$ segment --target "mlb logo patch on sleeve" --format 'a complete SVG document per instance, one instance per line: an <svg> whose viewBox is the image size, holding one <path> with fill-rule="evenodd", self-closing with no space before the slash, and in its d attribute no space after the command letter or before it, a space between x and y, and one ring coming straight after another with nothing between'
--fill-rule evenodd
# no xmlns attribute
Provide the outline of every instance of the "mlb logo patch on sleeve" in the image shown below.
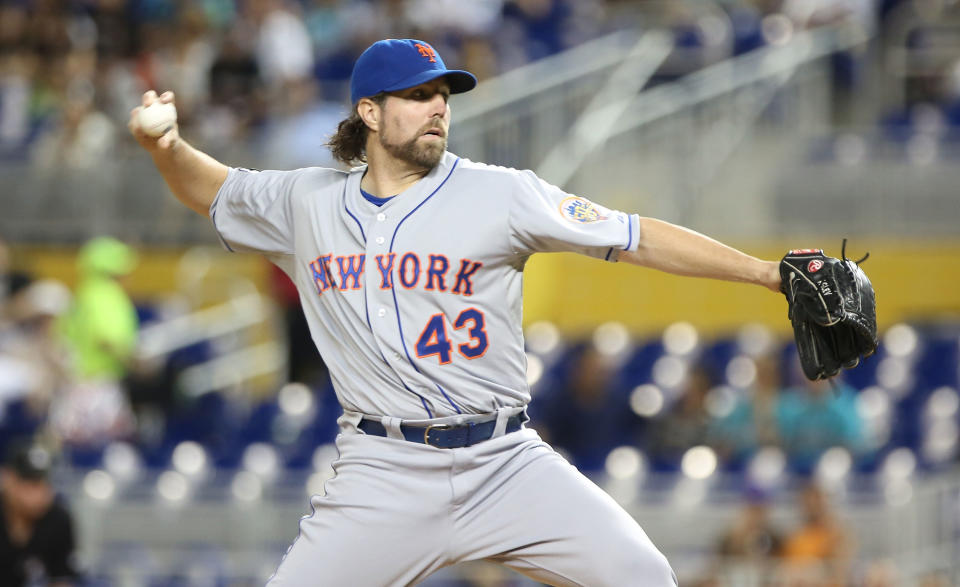
<svg viewBox="0 0 960 587"><path fill-rule="evenodd" d="M559 208L561 215L571 222L588 223L607 219L607 216L603 215L595 204L584 198L575 196L571 196L561 201Z"/></svg>

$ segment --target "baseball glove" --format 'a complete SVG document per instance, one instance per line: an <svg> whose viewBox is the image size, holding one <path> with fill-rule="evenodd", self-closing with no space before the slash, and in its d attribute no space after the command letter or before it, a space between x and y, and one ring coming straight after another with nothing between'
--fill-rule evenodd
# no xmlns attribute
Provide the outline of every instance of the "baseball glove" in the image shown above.
<svg viewBox="0 0 960 587"><path fill-rule="evenodd" d="M826 379L837 375L843 367L847 369L857 366L860 360L873 354L878 346L875 303L875 294L870 281L859 266L868 255L857 261L848 260L845 255L846 239L843 240L842 259L827 256L819 249L791 250L780 262L781 289L787 298L790 318L793 327L800 360L804 373L810 380Z"/></svg>

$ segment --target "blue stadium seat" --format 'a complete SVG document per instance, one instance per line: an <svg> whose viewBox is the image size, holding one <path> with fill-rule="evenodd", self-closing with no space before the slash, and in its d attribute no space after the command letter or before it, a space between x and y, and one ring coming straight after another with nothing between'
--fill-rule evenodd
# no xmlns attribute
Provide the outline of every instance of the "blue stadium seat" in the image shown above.
<svg viewBox="0 0 960 587"><path fill-rule="evenodd" d="M314 390L315 412L313 419L302 429L294 442L286 446L279 447L286 467L293 469L304 469L312 467L313 453L318 446L333 442L339 430L337 420L342 413L342 409L337 400L331 383L328 381L323 387Z"/></svg>
<svg viewBox="0 0 960 587"><path fill-rule="evenodd" d="M653 340L645 342L639 342L635 344L633 353L621 367L620 376L624 385L630 385L634 386L651 382L653 365L665 352L661 339L659 337Z"/></svg>

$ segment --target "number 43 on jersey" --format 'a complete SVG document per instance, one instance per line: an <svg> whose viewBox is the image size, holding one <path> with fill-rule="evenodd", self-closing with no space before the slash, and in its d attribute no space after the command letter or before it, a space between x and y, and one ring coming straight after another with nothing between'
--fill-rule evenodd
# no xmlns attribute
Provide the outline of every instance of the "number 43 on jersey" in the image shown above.
<svg viewBox="0 0 960 587"><path fill-rule="evenodd" d="M484 316L482 312L472 307L462 311L453 322L452 326L454 331L462 331L468 340L456 345L459 353L464 357L471 360L482 356L488 348L489 342L485 329ZM430 318L416 343L416 356L421 359L437 355L440 364L447 364L451 362L453 343L448 335L447 322L446 316L442 313L437 313Z"/></svg>

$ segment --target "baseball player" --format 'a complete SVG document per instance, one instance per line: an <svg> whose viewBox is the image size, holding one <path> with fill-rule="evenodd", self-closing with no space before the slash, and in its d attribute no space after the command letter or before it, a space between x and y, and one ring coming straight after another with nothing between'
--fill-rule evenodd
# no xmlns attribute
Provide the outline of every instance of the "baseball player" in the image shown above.
<svg viewBox="0 0 960 587"><path fill-rule="evenodd" d="M350 171L320 168L265 172L228 167L184 142L175 126L158 139L141 132L135 107L128 125L176 195L188 207L209 218L227 250L261 252L296 282L315 343L328 366L342 409L333 478L326 485L326 495L311 498L312 514L301 519L298 535L268 584L275 586L413 585L442 567L469 560L490 559L550 585L661 586L677 584L672 569L635 520L524 425L528 393L523 337L521 287L524 264L534 252L574 251L611 262L624 261L680 274L754 283L779 291L778 264L758 260L696 233L664 222L608 209L546 183L531 172L491 166L461 158L445 150L451 118L448 96L473 89L477 81L471 73L448 69L434 48L422 41L407 39L374 42L355 62L351 83L352 112L328 144L335 157L347 164L366 162ZM152 91L143 95L143 105L175 100L170 91L158 96Z"/></svg>

